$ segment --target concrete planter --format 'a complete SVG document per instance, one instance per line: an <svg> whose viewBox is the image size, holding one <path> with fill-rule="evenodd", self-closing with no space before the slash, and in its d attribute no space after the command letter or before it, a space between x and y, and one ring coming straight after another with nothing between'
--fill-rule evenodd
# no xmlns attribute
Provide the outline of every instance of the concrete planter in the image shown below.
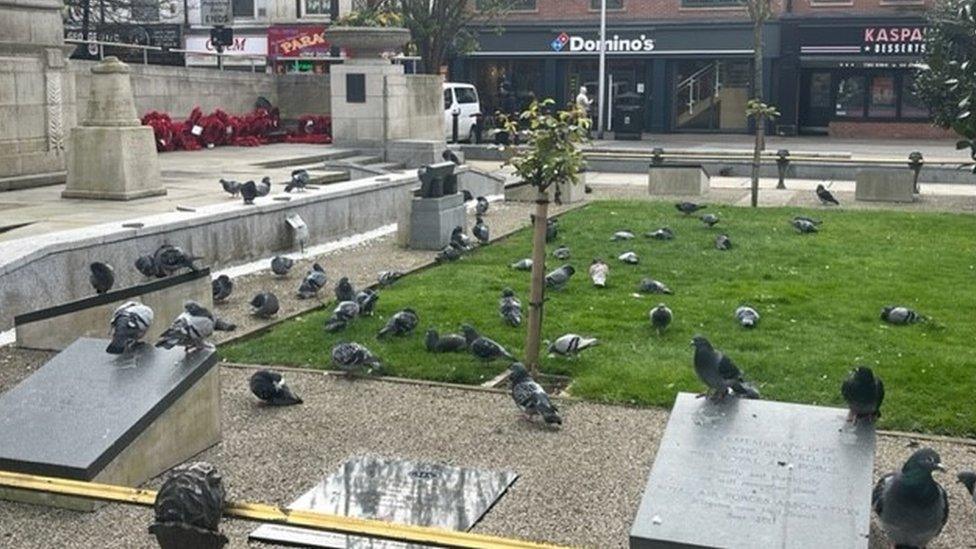
<svg viewBox="0 0 976 549"><path fill-rule="evenodd" d="M349 56L356 59L367 58L378 58L383 53L400 49L410 40L409 30L405 28L393 27L388 28L380 27L333 27L328 30L328 36L333 43L346 50Z"/></svg>

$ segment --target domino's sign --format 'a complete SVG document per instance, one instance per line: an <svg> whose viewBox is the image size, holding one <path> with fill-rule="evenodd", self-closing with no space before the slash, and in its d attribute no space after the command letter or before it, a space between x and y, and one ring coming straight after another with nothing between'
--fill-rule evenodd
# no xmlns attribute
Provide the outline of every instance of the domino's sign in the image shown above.
<svg viewBox="0 0 976 549"><path fill-rule="evenodd" d="M629 36L622 36L618 34L614 34L605 40L604 48L607 53L647 53L655 50L655 40L644 34ZM556 52L585 53L598 53L600 49L600 40L577 35L572 35L562 32L550 42L550 48Z"/></svg>

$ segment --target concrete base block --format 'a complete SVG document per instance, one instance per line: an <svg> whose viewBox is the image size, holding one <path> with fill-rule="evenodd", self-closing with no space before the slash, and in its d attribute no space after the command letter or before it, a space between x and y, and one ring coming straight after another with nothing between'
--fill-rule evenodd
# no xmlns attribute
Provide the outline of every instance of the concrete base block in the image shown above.
<svg viewBox="0 0 976 549"><path fill-rule="evenodd" d="M709 176L700 165L674 166L653 166L649 168L648 187L650 195L675 195L698 196L705 194L709 189Z"/></svg>
<svg viewBox="0 0 976 549"><path fill-rule="evenodd" d="M447 147L444 140L396 140L387 143L385 149L385 158L387 162L394 162L401 163L407 168L415 168L443 161L441 154Z"/></svg>
<svg viewBox="0 0 976 549"><path fill-rule="evenodd" d="M409 245L412 249L435 250L441 249L449 244L451 232L456 226L466 226L466 211L463 201L463 196L459 193L438 198L414 198L411 204Z"/></svg>
<svg viewBox="0 0 976 549"><path fill-rule="evenodd" d="M71 144L68 155L68 172L66 189L62 193L62 198L76 198L110 200L129 200L166 194L166 189L162 186L158 161L152 129L146 126L118 127L76 127L71 130Z"/></svg>
<svg viewBox="0 0 976 549"><path fill-rule="evenodd" d="M535 187L524 183L510 186L504 188L505 201L528 202L535 202L537 195ZM582 201L585 195L584 188L585 175L580 177L580 182L574 185L562 184L558 186L560 196L560 200L563 204L567 204ZM550 202L555 203L556 186L550 186L548 190L548 194Z"/></svg>
<svg viewBox="0 0 976 549"><path fill-rule="evenodd" d="M458 181L458 186L459 190L467 190L474 196L485 196L502 195L505 191L505 181L502 177L484 172L466 165L456 167L455 171Z"/></svg>
<svg viewBox="0 0 976 549"><path fill-rule="evenodd" d="M910 170L904 169L899 170L893 169L862 169L857 170L855 178L856 185L855 190L855 199L859 201L875 201L909 203L915 201L914 186L914 177Z"/></svg>

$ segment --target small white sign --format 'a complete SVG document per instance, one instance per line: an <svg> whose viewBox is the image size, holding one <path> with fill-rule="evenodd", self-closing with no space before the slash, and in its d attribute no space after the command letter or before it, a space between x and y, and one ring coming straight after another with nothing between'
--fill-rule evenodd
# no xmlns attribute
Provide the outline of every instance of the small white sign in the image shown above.
<svg viewBox="0 0 976 549"><path fill-rule="evenodd" d="M206 26L223 25L229 25L232 21L232 15L231 0L200 0L202 24Z"/></svg>
<svg viewBox="0 0 976 549"><path fill-rule="evenodd" d="M636 85L636 89L637 93L642 94L645 92L645 87L644 83L637 83Z"/></svg>

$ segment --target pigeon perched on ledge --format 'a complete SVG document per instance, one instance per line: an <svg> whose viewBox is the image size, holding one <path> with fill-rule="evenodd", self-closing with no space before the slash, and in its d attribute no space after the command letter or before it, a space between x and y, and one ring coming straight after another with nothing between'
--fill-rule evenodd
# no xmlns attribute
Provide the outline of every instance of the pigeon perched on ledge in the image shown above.
<svg viewBox="0 0 976 549"><path fill-rule="evenodd" d="M298 299L307 299L315 297L327 281L325 270L320 264L315 263L301 283L297 293Z"/></svg>
<svg viewBox="0 0 976 549"><path fill-rule="evenodd" d="M251 315L263 319L269 319L278 313L280 306L279 301L275 294L270 292L260 292L253 297L249 303L251 307Z"/></svg>
<svg viewBox="0 0 976 549"><path fill-rule="evenodd" d="M905 463L900 471L886 474L879 479L872 491L872 507L887 538L897 548L924 548L940 534L949 517L949 503L946 491L932 477L933 471L945 471L938 453L930 448L923 448L916 451Z"/></svg>
<svg viewBox="0 0 976 549"><path fill-rule="evenodd" d="M184 268L194 272L198 270L194 262L203 258L196 256L192 256L180 247L164 244L157 249L153 257L153 262L157 271L164 276L168 276Z"/></svg>
<svg viewBox="0 0 976 549"><path fill-rule="evenodd" d="M490 231L488 226L484 222L482 217L479 213L476 217L476 222L472 229L472 233L478 240L482 244L487 244L490 240Z"/></svg>
<svg viewBox="0 0 976 549"><path fill-rule="evenodd" d="M271 406L285 406L302 404L303 400L294 394L285 382L283 378L279 373L266 370L259 370L252 375L249 381L249 387L251 392L262 401Z"/></svg>
<svg viewBox="0 0 976 549"><path fill-rule="evenodd" d="M228 323L214 316L208 309L193 301L187 301L184 305L184 310L158 339L155 346L160 348L171 349L177 346L182 346L188 352L204 349L212 349L213 345L206 340L216 331L232 331L237 328L234 324Z"/></svg>
<svg viewBox="0 0 976 549"><path fill-rule="evenodd" d="M672 321L673 317L672 311L664 303L660 303L649 312L649 318L653 328L657 331L659 335L663 333Z"/></svg>
<svg viewBox="0 0 976 549"><path fill-rule="evenodd" d="M858 367L852 371L846 380L842 383L841 390L842 395L849 408L848 422L858 423L861 419L873 424L881 415L880 408L884 398L884 385L880 378L876 377L871 369L867 367Z"/></svg>
<svg viewBox="0 0 976 549"><path fill-rule="evenodd" d="M483 196L478 196L476 199L476 213L479 215L484 215L488 211L490 202Z"/></svg>
<svg viewBox="0 0 976 549"><path fill-rule="evenodd" d="M734 312L734 316L742 327L747 328L752 328L756 327L759 321L760 317L759 313L751 307L745 306L739 306Z"/></svg>
<svg viewBox="0 0 976 549"><path fill-rule="evenodd" d="M393 314L382 329L377 333L377 339L381 339L389 335L400 336L406 336L415 329L419 322L419 318L417 314L413 309L406 308Z"/></svg>
<svg viewBox="0 0 976 549"><path fill-rule="evenodd" d="M233 197L237 197L240 193L241 183L233 180L226 180L222 178L219 181L224 191L228 193Z"/></svg>
<svg viewBox="0 0 976 549"><path fill-rule="evenodd" d="M145 335L154 320L154 314L151 308L138 302L128 301L114 311L110 325L110 333L111 341L105 351L110 354L122 354L131 351Z"/></svg>
<svg viewBox="0 0 976 549"><path fill-rule="evenodd" d="M457 334L446 334L441 337L435 329L428 329L425 335L425 346L428 351L434 353L457 352L468 351L468 346L467 341L463 335Z"/></svg>
<svg viewBox="0 0 976 549"><path fill-rule="evenodd" d="M306 169L296 169L291 172L291 180L286 184L285 191L286 193L290 193L293 189L303 193L310 181L310 177Z"/></svg>
<svg viewBox="0 0 976 549"><path fill-rule="evenodd" d="M469 251L473 245L473 241L465 233L464 226L458 225L452 231L450 238L450 246L460 252Z"/></svg>
<svg viewBox="0 0 976 549"><path fill-rule="evenodd" d="M294 260L284 256L274 256L271 262L271 269L274 274L282 277L287 275L294 264Z"/></svg>
<svg viewBox="0 0 976 549"><path fill-rule="evenodd" d="M113 286L115 281L114 270L109 264L102 262L94 262L89 265L90 271L89 280L92 286L95 290L97 294L102 294L108 292Z"/></svg>
<svg viewBox="0 0 976 549"><path fill-rule="evenodd" d="M499 313L506 323L513 327L517 327L521 325L522 319L522 312L521 303L515 295L513 290L509 288L505 288L502 293L499 303Z"/></svg>
<svg viewBox="0 0 976 549"><path fill-rule="evenodd" d="M705 384L710 392L700 396L708 395L710 400L721 400L727 397L730 391L735 395L747 398L760 398L759 391L745 381L741 372L731 359L722 353L715 350L707 339L701 336L695 336L692 340L692 344L695 348L693 363L695 371L700 380Z"/></svg>
<svg viewBox="0 0 976 549"><path fill-rule="evenodd" d="M224 302L231 295L234 286L233 282L228 275L222 274L212 281L212 296L214 304Z"/></svg>
<svg viewBox="0 0 976 549"><path fill-rule="evenodd" d="M897 325L905 325L923 321L924 317L913 310L909 308L901 306L887 306L882 309L880 318L889 323Z"/></svg>
<svg viewBox="0 0 976 549"><path fill-rule="evenodd" d="M523 364L516 362L510 366L509 378L512 398L528 419L540 416L547 425L562 425L562 420L558 414L558 409L552 404L548 395L545 391L531 376Z"/></svg>

